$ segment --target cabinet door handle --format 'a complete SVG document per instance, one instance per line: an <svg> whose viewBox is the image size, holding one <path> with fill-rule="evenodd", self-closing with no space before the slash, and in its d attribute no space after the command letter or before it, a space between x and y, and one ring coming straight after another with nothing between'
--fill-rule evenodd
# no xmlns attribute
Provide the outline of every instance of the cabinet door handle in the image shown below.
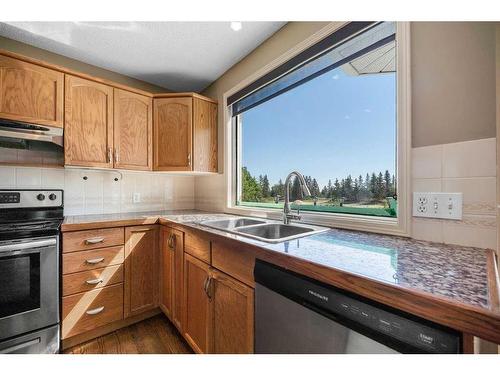
<svg viewBox="0 0 500 375"><path fill-rule="evenodd" d="M191 153L188 153L188 158L187 156L188 161L188 165L191 166Z"/></svg>
<svg viewBox="0 0 500 375"><path fill-rule="evenodd" d="M119 163L119 152L118 148L115 148L115 162L118 163Z"/></svg>
<svg viewBox="0 0 500 375"><path fill-rule="evenodd" d="M98 278L96 279L86 280L86 283L90 285L95 285L99 284L103 282L103 279L102 278Z"/></svg>
<svg viewBox="0 0 500 375"><path fill-rule="evenodd" d="M106 307L102 306L91 310L87 310L86 313L86 314L91 315L95 315L101 313L104 309Z"/></svg>
<svg viewBox="0 0 500 375"><path fill-rule="evenodd" d="M104 257L100 257L102 258L87 259L85 262L89 264L96 264L100 263L104 261Z"/></svg>
<svg viewBox="0 0 500 375"><path fill-rule="evenodd" d="M104 242L104 238L102 237L94 237L96 238L91 238L85 239L85 244L89 245Z"/></svg>
<svg viewBox="0 0 500 375"><path fill-rule="evenodd" d="M206 288L208 288L208 284L210 280L210 278L208 275L204 282L203 288L205 293L206 293L207 297L209 297L208 289Z"/></svg>
<svg viewBox="0 0 500 375"><path fill-rule="evenodd" d="M210 276L209 275L205 281L204 286L204 288L205 292L209 300L210 302L212 298L212 297L210 293L211 286L213 278Z"/></svg>
<svg viewBox="0 0 500 375"><path fill-rule="evenodd" d="M112 151L111 147L108 147L107 158L107 163L112 163L113 160L112 155Z"/></svg>

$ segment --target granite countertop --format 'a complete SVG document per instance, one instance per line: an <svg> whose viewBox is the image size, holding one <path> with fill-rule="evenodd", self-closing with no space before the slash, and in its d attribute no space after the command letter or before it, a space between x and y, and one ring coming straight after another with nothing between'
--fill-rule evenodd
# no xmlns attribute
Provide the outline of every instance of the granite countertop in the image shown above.
<svg viewBox="0 0 500 375"><path fill-rule="evenodd" d="M201 221L234 216L226 214L205 212L194 210L174 210L168 211L99 215L70 216L65 218L62 231L84 229L86 225L113 225L132 225L155 222L160 219L194 228L253 245L263 249L280 253L392 285L424 292L478 308L491 310L493 306L489 296L499 291L489 290L488 277L488 258L492 256L491 251L482 249L422 241L401 237L338 229L330 229L325 232L276 244L267 243L200 225Z"/></svg>

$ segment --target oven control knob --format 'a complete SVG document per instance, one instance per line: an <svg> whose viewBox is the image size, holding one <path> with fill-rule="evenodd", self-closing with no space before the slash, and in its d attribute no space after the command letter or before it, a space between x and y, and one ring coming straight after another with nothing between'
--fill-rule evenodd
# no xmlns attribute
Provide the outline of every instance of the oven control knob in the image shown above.
<svg viewBox="0 0 500 375"><path fill-rule="evenodd" d="M49 199L53 201L54 200L56 199L56 195L53 193L52 192L49 196Z"/></svg>
<svg viewBox="0 0 500 375"><path fill-rule="evenodd" d="M40 201L43 201L45 199L45 195L41 193L37 195L37 199Z"/></svg>

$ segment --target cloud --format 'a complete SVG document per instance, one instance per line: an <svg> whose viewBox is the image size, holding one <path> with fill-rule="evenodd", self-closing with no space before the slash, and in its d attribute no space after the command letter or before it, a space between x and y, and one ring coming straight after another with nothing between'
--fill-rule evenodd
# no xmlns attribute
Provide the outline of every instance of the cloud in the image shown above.
<svg viewBox="0 0 500 375"><path fill-rule="evenodd" d="M351 117L349 115L345 115L344 118L345 120L349 120Z"/></svg>
<svg viewBox="0 0 500 375"><path fill-rule="evenodd" d="M338 74L336 74L332 76L332 79L337 80L340 78Z"/></svg>
<svg viewBox="0 0 500 375"><path fill-rule="evenodd" d="M372 110L368 108L363 110L363 111L367 113L371 113L372 111Z"/></svg>

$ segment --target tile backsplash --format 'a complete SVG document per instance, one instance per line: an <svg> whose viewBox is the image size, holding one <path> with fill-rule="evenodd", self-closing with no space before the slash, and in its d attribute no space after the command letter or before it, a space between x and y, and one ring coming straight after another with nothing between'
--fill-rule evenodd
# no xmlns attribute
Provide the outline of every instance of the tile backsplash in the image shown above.
<svg viewBox="0 0 500 375"><path fill-rule="evenodd" d="M159 173L91 170L81 169L11 167L3 166L0 170L0 189L21 188L52 188L64 190L64 215L94 214L128 212L135 212L170 209L194 209L194 176L170 175ZM134 204L133 199L134 193L140 194L140 202Z"/></svg>
<svg viewBox="0 0 500 375"><path fill-rule="evenodd" d="M478 140L414 148L412 152L412 178L413 192L463 192L463 217L460 221L422 218L412 217L412 234L414 238L461 245L497 249L496 186L496 137Z"/></svg>

